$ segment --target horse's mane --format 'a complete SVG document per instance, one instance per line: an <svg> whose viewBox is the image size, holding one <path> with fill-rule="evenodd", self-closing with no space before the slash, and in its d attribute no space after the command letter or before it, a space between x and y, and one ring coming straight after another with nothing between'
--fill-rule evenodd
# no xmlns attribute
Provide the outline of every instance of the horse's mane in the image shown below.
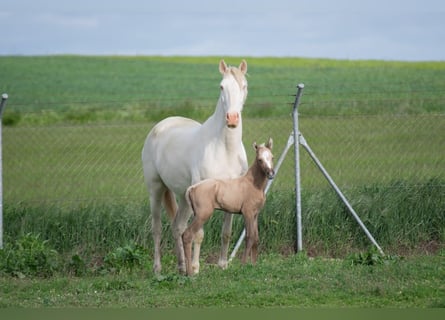
<svg viewBox="0 0 445 320"><path fill-rule="evenodd" d="M242 90L244 82L245 81L245 77L244 75L238 68L234 67L229 67L229 72L232 74Z"/></svg>

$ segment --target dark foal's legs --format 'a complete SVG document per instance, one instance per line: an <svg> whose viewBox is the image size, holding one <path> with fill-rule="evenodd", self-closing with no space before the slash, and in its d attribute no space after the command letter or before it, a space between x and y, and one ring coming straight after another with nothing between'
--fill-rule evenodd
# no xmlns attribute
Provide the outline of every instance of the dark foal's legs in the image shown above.
<svg viewBox="0 0 445 320"><path fill-rule="evenodd" d="M253 242L251 252L251 260L253 264L256 264L256 262L258 254L258 245L259 243L258 226L257 216L258 217L257 215L254 219L253 236Z"/></svg>
<svg viewBox="0 0 445 320"><path fill-rule="evenodd" d="M251 216L249 215L244 214L245 227L246 231L246 245L245 250L242 257L242 263L245 264L250 256L253 243L253 220Z"/></svg>
<svg viewBox="0 0 445 320"><path fill-rule="evenodd" d="M244 214L245 225L246 231L246 247L242 257L242 263L245 264L249 258L254 265L256 262L259 239L258 232L258 227L257 218L258 214L250 215Z"/></svg>

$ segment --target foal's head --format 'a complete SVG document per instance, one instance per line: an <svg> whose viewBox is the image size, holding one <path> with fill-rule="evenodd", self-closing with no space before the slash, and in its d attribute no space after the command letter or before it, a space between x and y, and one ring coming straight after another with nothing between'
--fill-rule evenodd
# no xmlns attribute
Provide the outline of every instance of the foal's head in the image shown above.
<svg viewBox="0 0 445 320"><path fill-rule="evenodd" d="M274 159L272 152L273 142L272 138L269 138L268 142L264 145L265 144L257 145L255 141L253 145L253 146L256 151L256 165L258 165L266 175L268 179L273 179L275 174L273 162L273 157Z"/></svg>

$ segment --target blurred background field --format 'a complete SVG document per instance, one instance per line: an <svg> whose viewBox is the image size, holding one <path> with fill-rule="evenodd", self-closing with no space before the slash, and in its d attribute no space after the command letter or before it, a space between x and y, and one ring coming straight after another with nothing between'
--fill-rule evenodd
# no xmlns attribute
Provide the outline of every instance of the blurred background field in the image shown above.
<svg viewBox="0 0 445 320"><path fill-rule="evenodd" d="M203 121L213 113L218 98L220 77L217 57L117 57L44 56L40 57L0 57L1 90L9 95L3 118L3 173L5 213L4 227L6 239L30 232L39 233L54 242L59 250L67 252L105 250L124 242L134 240L151 249L150 223L146 189L143 183L140 155L145 136L157 121L171 115L181 115ZM277 160L292 130L291 112L297 83L305 83L300 110L300 130L325 167L356 208L378 241L395 251L442 248L445 240L445 62L425 62L421 63L272 58L247 58L249 94L243 113L243 139L250 161L253 156L252 141L262 142L272 135ZM366 240L306 154L302 150L302 170L304 246L317 254L338 255L368 246ZM260 225L263 250L291 251L294 240L294 193L293 155L290 151L274 182ZM207 225L205 248L210 251L219 246L220 218L216 215ZM242 227L242 219L235 220L234 234L235 238ZM226 62L237 66L242 58L229 57ZM172 246L168 234L164 246Z"/></svg>

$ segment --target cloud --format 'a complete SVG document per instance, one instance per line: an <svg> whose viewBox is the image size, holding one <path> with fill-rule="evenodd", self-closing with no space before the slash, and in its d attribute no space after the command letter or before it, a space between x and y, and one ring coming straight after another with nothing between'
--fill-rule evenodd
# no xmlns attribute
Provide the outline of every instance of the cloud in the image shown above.
<svg viewBox="0 0 445 320"><path fill-rule="evenodd" d="M183 1L179 0L152 1L140 0L117 1L113 0L81 0L71 1L49 0L13 0L5 3L0 10L0 28L4 45L0 49L0 54L49 54L54 53L109 54L211 55L276 56L296 56L364 59L443 60L445 56L445 2L441 0L427 0L420 7L417 0L375 0L352 2L348 0L316 0L303 2L292 0L259 1L255 0L227 0L223 3L204 0Z"/></svg>

